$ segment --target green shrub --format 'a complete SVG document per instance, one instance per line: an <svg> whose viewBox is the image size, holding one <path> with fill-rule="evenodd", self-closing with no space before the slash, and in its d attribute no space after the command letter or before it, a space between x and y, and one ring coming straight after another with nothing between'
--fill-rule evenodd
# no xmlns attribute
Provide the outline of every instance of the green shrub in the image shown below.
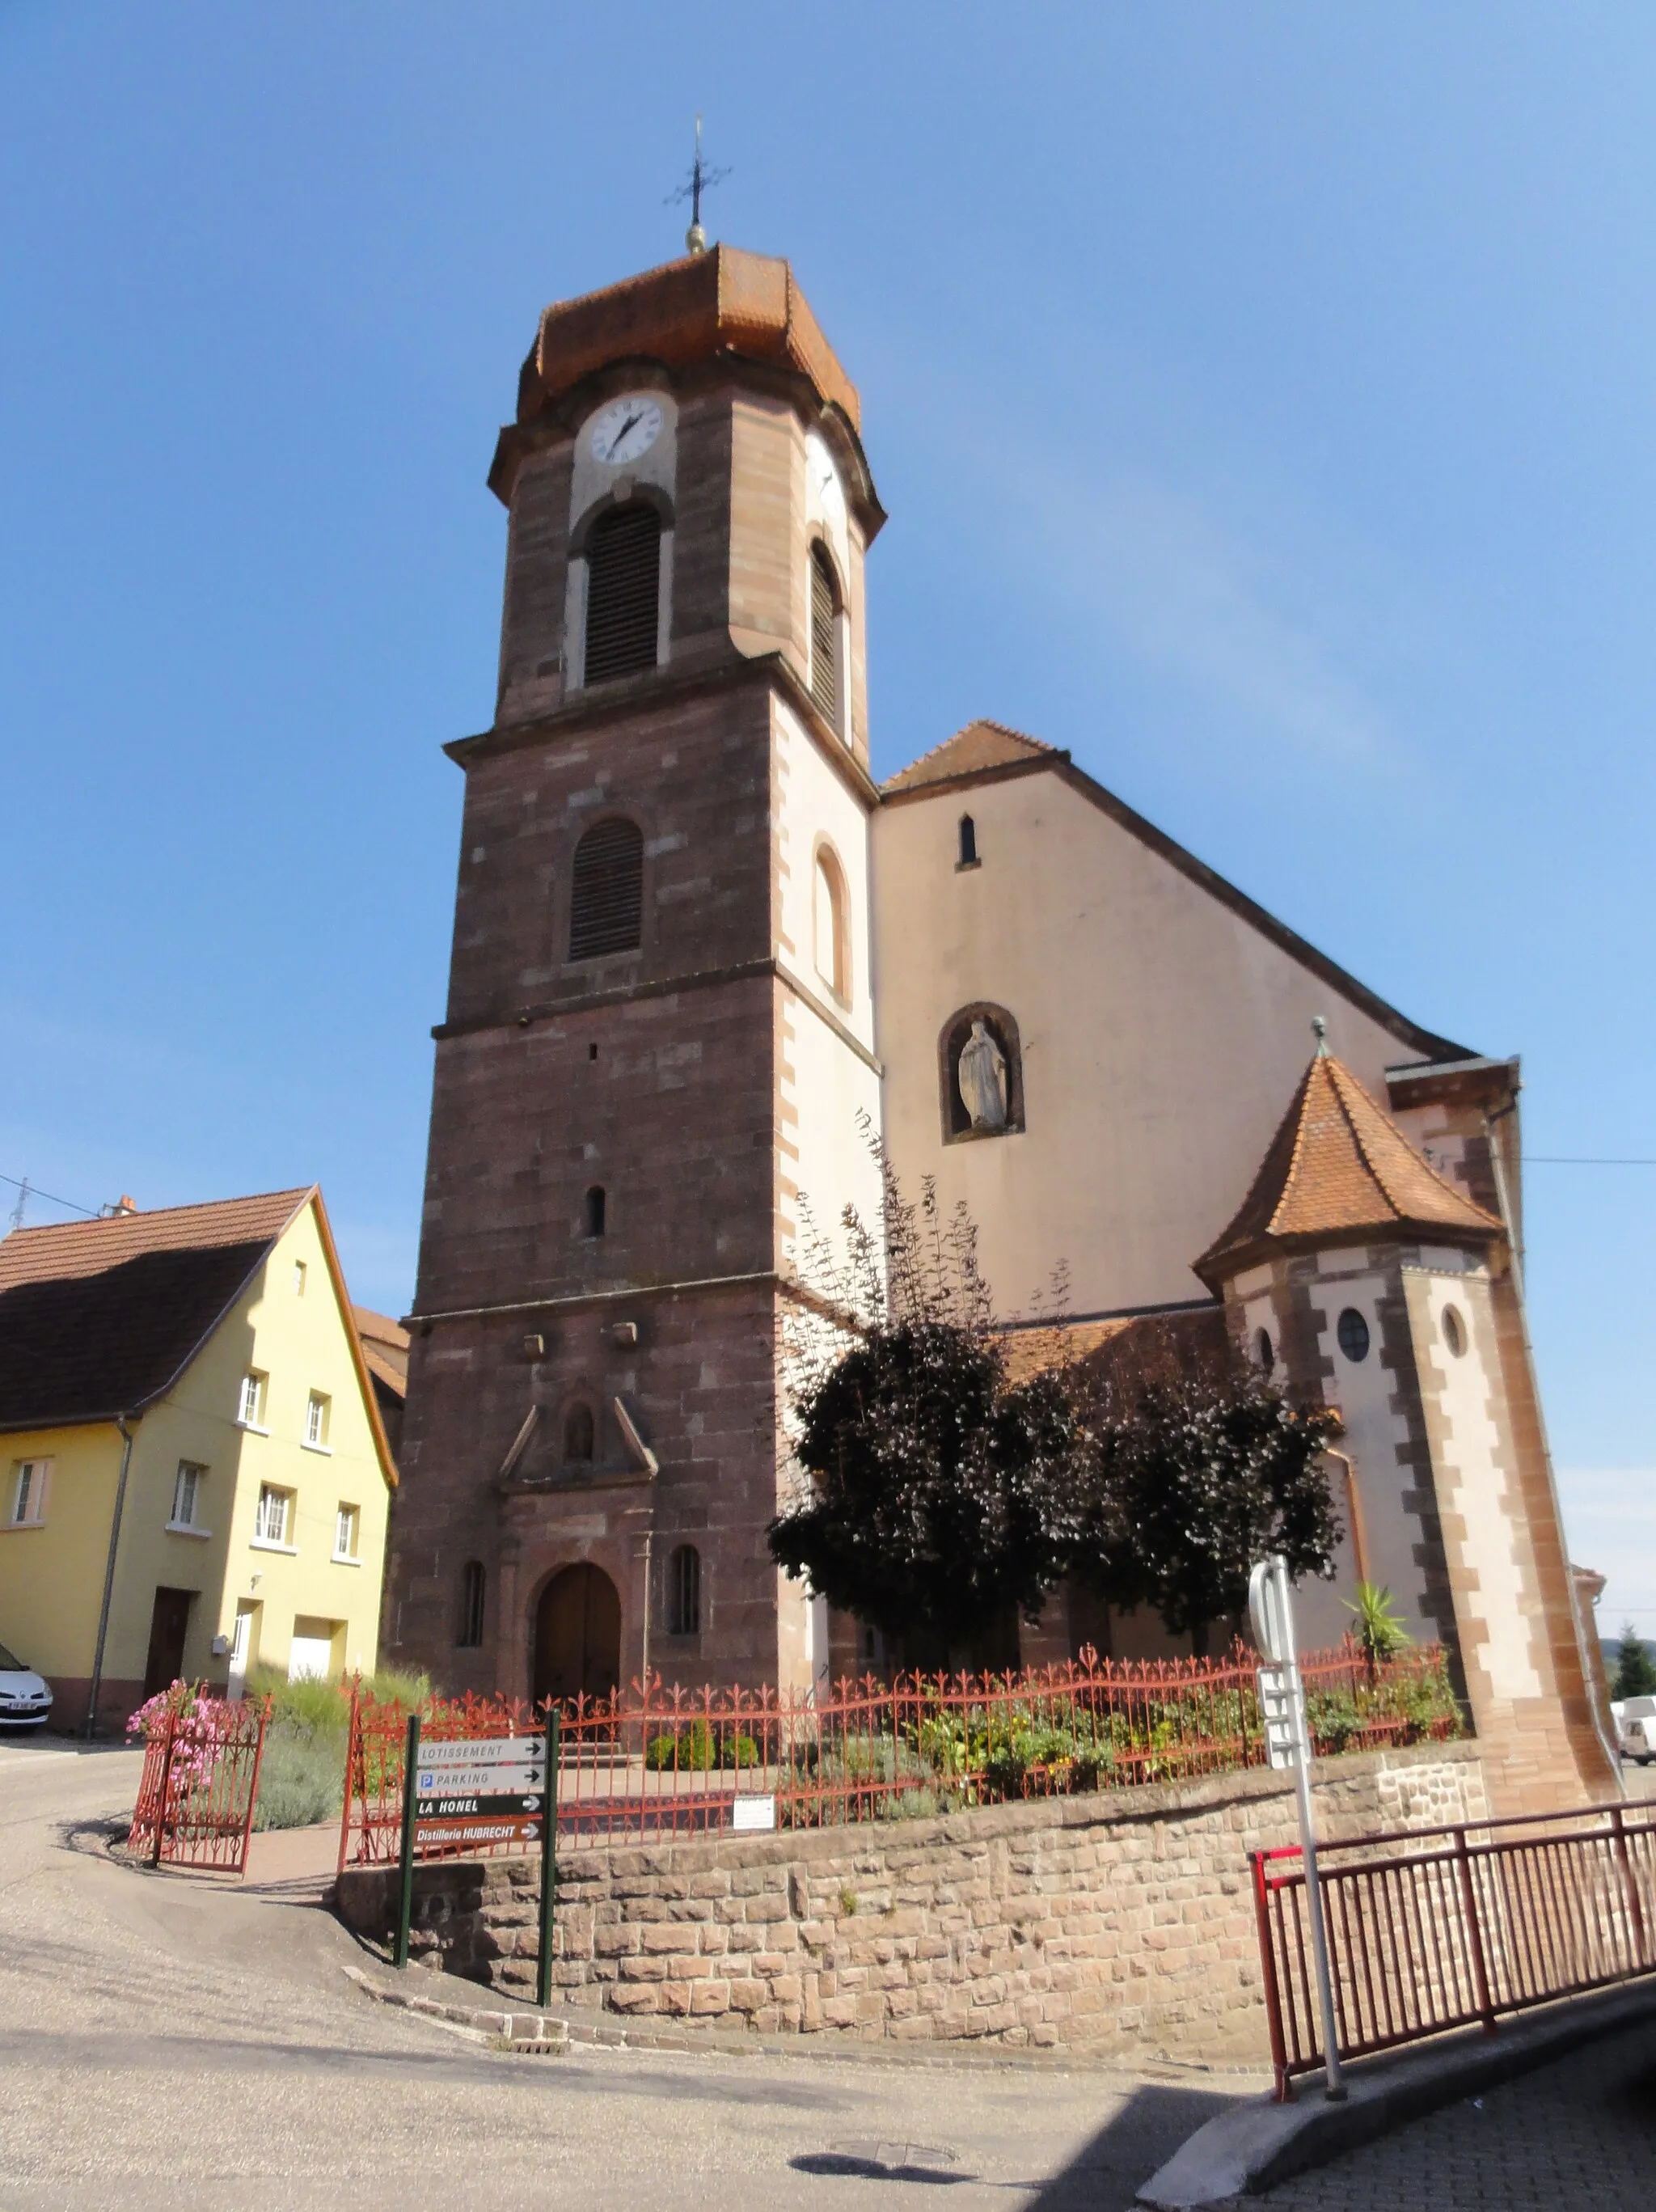
<svg viewBox="0 0 1656 2212"><path fill-rule="evenodd" d="M651 1740L645 1748L644 1765L651 1771L706 1771L714 1767L739 1770L756 1766L760 1762L758 1747L751 1735L727 1728L710 1729L706 1720L699 1717L674 1733L664 1733Z"/></svg>

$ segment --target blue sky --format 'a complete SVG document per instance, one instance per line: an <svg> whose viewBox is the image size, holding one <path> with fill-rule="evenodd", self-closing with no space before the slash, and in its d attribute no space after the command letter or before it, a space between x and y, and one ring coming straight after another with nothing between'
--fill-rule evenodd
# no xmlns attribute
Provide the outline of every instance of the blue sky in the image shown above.
<svg viewBox="0 0 1656 2212"><path fill-rule="evenodd" d="M0 1171L91 1205L130 1190L144 1206L319 1178L357 1296L397 1312L410 1297L431 1054L442 996L460 781L437 749L490 716L504 520L482 478L539 307L672 255L684 217L661 204L687 160L694 112L732 173L708 204L713 234L789 256L864 398L866 440L891 520L870 571L876 764L888 770L982 712L1050 739L1416 1018L1483 1050L1524 1053L1532 1316L1575 1553L1611 1571L1610 1626L1633 1607L1656 1635L1656 1516L1647 1286L1656 1169L1546 1165L1552 1156L1656 1158L1650 1005L1656 550L1656 15L1640 5L1249 5L625 9L287 1L281 9L0 0L0 688L9 880L0 995Z"/></svg>

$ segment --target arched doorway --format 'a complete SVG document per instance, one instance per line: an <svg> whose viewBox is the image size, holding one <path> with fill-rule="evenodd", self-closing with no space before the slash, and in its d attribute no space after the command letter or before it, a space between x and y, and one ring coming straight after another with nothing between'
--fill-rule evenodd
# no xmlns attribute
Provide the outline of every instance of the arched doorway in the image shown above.
<svg viewBox="0 0 1656 2212"><path fill-rule="evenodd" d="M549 1698L563 1701L584 1693L588 1698L609 1695L619 1685L621 1610L618 1590L607 1575L589 1563L568 1566L555 1575L541 1594L537 1613L534 1653L533 1697L537 1704Z"/></svg>

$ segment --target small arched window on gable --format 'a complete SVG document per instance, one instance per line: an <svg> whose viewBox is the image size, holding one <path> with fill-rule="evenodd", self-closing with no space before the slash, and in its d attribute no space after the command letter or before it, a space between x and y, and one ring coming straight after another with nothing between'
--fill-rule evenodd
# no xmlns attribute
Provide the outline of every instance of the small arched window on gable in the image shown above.
<svg viewBox="0 0 1656 2212"><path fill-rule="evenodd" d="M961 1008L943 1027L938 1041L943 1128L945 1143L999 1136L1022 1131L1025 1126L1021 1041L1016 1020L1006 1008L984 1002Z"/></svg>
<svg viewBox="0 0 1656 2212"><path fill-rule="evenodd" d="M962 814L958 823L958 848L957 869L974 868L980 864L978 852L974 818L969 814Z"/></svg>
<svg viewBox="0 0 1656 2212"><path fill-rule="evenodd" d="M636 824L622 817L613 817L594 823L580 838L574 853L572 876L569 958L575 962L640 949L643 896L643 838Z"/></svg>
<svg viewBox="0 0 1656 2212"><path fill-rule="evenodd" d="M667 1633L676 1636L697 1636L701 1631L700 1595L701 1562L699 1552L693 1545L681 1545L674 1548L669 1558L667 1581Z"/></svg>
<svg viewBox="0 0 1656 2212"><path fill-rule="evenodd" d="M810 564L810 690L813 702L836 732L843 734L840 636L841 596L832 562L820 540L811 544Z"/></svg>
<svg viewBox="0 0 1656 2212"><path fill-rule="evenodd" d="M817 847L813 873L813 917L814 963L817 972L841 1003L848 1005L852 997L847 888L843 869L833 848L824 842Z"/></svg>
<svg viewBox="0 0 1656 2212"><path fill-rule="evenodd" d="M591 1407L585 1402L576 1402L567 1409L563 1426L563 1458L566 1463L591 1464L595 1455L595 1424Z"/></svg>
<svg viewBox="0 0 1656 2212"><path fill-rule="evenodd" d="M482 1562L473 1560L466 1563L461 1576L456 1639L457 1647L474 1649L482 1646L483 1637L486 1592L486 1573Z"/></svg>
<svg viewBox="0 0 1656 2212"><path fill-rule="evenodd" d="M660 515L646 501L634 498L599 515L587 539L587 586L583 677L585 684L614 680L655 668L658 660L662 526Z"/></svg>

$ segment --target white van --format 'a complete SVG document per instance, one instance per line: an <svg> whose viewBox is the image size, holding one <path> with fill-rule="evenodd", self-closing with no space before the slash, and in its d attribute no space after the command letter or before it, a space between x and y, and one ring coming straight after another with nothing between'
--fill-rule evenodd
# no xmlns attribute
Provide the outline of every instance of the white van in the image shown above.
<svg viewBox="0 0 1656 2212"><path fill-rule="evenodd" d="M1618 1748L1623 1759L1646 1765L1656 1760L1656 1696L1645 1695L1611 1703L1611 1708L1617 1733Z"/></svg>

